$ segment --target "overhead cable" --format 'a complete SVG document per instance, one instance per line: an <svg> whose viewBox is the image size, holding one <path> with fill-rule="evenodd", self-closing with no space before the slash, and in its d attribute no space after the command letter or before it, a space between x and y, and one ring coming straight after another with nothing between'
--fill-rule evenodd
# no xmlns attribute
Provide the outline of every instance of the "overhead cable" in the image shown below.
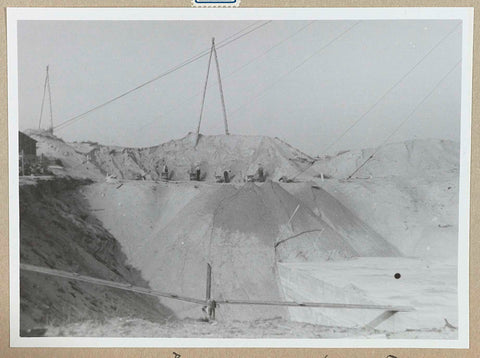
<svg viewBox="0 0 480 358"><path fill-rule="evenodd" d="M244 108L251 105L254 102L258 101L265 93L276 85L280 81L298 69L314 57L322 52L342 37L349 32L356 26L361 22L359 20L331 40L326 44L316 51L307 57L301 62L291 69L279 77L273 82L268 86L264 88L255 94L250 100L245 102L239 107L230 113L230 115L238 112Z"/></svg>
<svg viewBox="0 0 480 358"><path fill-rule="evenodd" d="M410 74L437 48L462 24L458 24L450 31L444 36L426 53L422 57L397 81L371 106L356 120L345 130L328 145L322 152L325 153L336 144L358 123L365 118L367 114L371 112L378 104ZM300 175L309 169L317 160L313 160L308 167L304 169L294 176L293 179L297 178Z"/></svg>
<svg viewBox="0 0 480 358"><path fill-rule="evenodd" d="M222 78L227 79L245 68L262 57L263 57L271 51L292 38L305 29L311 25L315 21L310 21L305 25L296 30L296 31L287 37L278 42L263 52L232 71ZM200 91L182 101L178 104L170 108L169 110L162 114L164 116L174 111L181 105L185 103L189 103L194 98L198 96L203 93ZM158 120L158 116L152 120L139 127L140 130L154 123ZM207 86L207 90L208 89L218 84L215 82Z"/></svg>
<svg viewBox="0 0 480 358"><path fill-rule="evenodd" d="M209 54L209 50L204 50L163 73L109 100L63 122L56 126L54 129L58 130L63 128L77 120L97 110L142 88L196 61ZM228 45L233 42L270 23L272 21L266 21L246 32L243 31L253 26L251 25L230 36L222 41L222 44L217 47L220 48Z"/></svg>
<svg viewBox="0 0 480 358"><path fill-rule="evenodd" d="M353 173L349 175L347 179L349 179L356 173L369 161L379 152L382 148L400 129L408 120L412 118L412 117L421 105L426 102L427 99L431 97L431 96L435 91L450 74L455 70L462 60L460 59L436 84L427 94L415 107L395 129L377 148L361 165L357 167Z"/></svg>
<svg viewBox="0 0 480 358"><path fill-rule="evenodd" d="M390 92L394 89L408 76L444 41L462 24L458 24L441 39L424 55L397 81L381 96L356 120L347 128L342 132L340 136L333 140L323 151L324 154L337 143L355 126L373 110Z"/></svg>

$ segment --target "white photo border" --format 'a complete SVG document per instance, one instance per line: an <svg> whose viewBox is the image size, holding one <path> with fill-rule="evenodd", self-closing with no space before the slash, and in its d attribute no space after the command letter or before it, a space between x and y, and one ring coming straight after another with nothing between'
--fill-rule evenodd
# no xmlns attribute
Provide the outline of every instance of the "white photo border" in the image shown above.
<svg viewBox="0 0 480 358"><path fill-rule="evenodd" d="M473 8L449 8L434 7L430 8L244 8L231 9L221 8L216 9L190 8L7 8L8 117L9 179L9 247L10 269L10 347L183 347L188 348L205 347L231 348L235 347L248 348L253 347L295 348L469 348L469 241L471 130L472 99L473 33ZM458 340L432 339L250 339L198 338L152 338L58 337L19 337L20 300L19 279L19 198L18 155L18 83L17 22L21 20L81 20L128 21L155 20L159 21L172 20L433 20L462 20L462 65L459 200L458 298Z"/></svg>

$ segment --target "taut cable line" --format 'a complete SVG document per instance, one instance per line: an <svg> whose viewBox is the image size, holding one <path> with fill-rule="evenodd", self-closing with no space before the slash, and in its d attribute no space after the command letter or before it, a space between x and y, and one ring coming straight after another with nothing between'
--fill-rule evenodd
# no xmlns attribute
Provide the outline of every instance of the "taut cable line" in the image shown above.
<svg viewBox="0 0 480 358"><path fill-rule="evenodd" d="M351 179L354 174L355 174L382 149L382 148L400 129L408 120L412 118L412 117L421 105L426 102L427 99L431 97L431 96L435 91L450 74L455 70L462 60L460 59L435 85L419 103L415 107L395 129L367 159L361 165L356 168L354 172L347 177L347 179Z"/></svg>
<svg viewBox="0 0 480 358"><path fill-rule="evenodd" d="M443 37L427 52L397 81L381 96L356 120L345 130L327 146L322 152L325 153L335 145L354 127L362 120L392 91L407 77L437 48L452 34L453 34L462 23L459 23L450 31ZM304 169L292 178L293 180L303 173L313 166L313 165L317 160L313 160L308 167Z"/></svg>
<svg viewBox="0 0 480 358"><path fill-rule="evenodd" d="M215 309L218 308L218 304L235 305L250 305L273 306L319 308L350 309L358 309L379 310L386 311L378 317L366 325L366 327L374 327L398 312L411 312L415 310L413 307L407 306L378 305L372 304L338 303L312 302L278 301L254 300L222 299L218 300L212 299L212 270L211 265L207 263L207 271L206 294L205 299L201 299L179 295L173 293L157 291L147 288L130 285L132 284L105 280L88 276L80 275L76 273L63 271L49 268L20 263L20 270L24 272L32 272L84 282L96 285L104 286L137 293L160 297L192 303L204 306L208 315L210 320L215 318Z"/></svg>
<svg viewBox="0 0 480 358"><path fill-rule="evenodd" d="M256 93L251 99L245 102L230 113L230 115L234 114L238 112L244 108L251 105L252 103L257 101L265 95L267 91L274 87L277 83L292 73L297 70L314 57L322 52L353 29L356 26L361 22L359 20L342 32L336 36L326 44L316 51L307 57L294 67L288 71L283 74L274 81L269 85Z"/></svg>
<svg viewBox="0 0 480 358"><path fill-rule="evenodd" d="M341 135L332 141L323 151L325 153L341 140L345 135L374 109L382 100L406 78L437 48L461 25L458 24L442 38L424 55L420 59L401 77L381 96L356 120L345 130L341 134Z"/></svg>
<svg viewBox="0 0 480 358"><path fill-rule="evenodd" d="M203 51L179 64L175 66L163 73L119 95L90 109L67 120L61 123L54 128L58 130L63 129L69 125L89 114L108 105L113 102L122 98L154 82L194 62L195 62L209 54L209 50ZM250 25L234 34L223 40L221 45L217 48L221 48L228 45L237 40L269 24L272 21L267 21L246 32L243 32L254 25Z"/></svg>
<svg viewBox="0 0 480 358"><path fill-rule="evenodd" d="M305 25L301 27L291 34L285 38L276 43L260 54L254 57L248 61L225 76L223 76L223 80L227 79L239 72L251 64L264 56L274 49L281 45L295 36L310 26L315 22L311 21ZM152 120L139 127L140 130L156 122L159 117L171 113L183 104L188 103L194 98L202 94L202 92L200 91L193 95L183 100L172 107L164 113L158 116L155 116L155 119ZM207 90L217 84L213 83L208 85Z"/></svg>

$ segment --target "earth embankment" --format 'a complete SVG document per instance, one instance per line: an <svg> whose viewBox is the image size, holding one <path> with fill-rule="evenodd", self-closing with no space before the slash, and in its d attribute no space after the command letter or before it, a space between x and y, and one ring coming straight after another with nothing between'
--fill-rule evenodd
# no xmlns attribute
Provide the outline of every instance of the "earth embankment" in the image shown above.
<svg viewBox="0 0 480 358"><path fill-rule="evenodd" d="M78 191L83 186L91 182L62 178L48 180L38 180L34 183L20 185L20 262L33 265L67 271L89 276L146 287L146 283L142 278L139 271L128 265L119 244L94 216L88 204ZM161 305L156 298L119 290L31 272L22 271L20 279L20 322L22 331L49 324L62 324L90 319L99 320L114 317L139 317L156 322L163 321L167 317L173 317L173 313Z"/></svg>
<svg viewBox="0 0 480 358"><path fill-rule="evenodd" d="M205 294L207 262L212 265L213 273L212 292L215 299L271 300L282 301L284 297L277 271L277 261L309 261L342 260L347 258L365 256L400 256L398 250L331 198L328 204L334 206L336 220L335 225L330 224L327 216L315 213L310 207L276 183L268 182L261 185L247 183L243 185L195 183L149 183L131 181L121 184L97 183L84 188L84 192L92 207L99 209L94 213L102 222L120 241L132 265L140 270L153 288L196 298L203 298ZM288 315L284 308L267 308L259 306L224 306L218 312L219 318L238 319L268 318ZM165 300L164 303L180 315L192 315L188 304ZM354 236L358 232L363 235Z"/></svg>

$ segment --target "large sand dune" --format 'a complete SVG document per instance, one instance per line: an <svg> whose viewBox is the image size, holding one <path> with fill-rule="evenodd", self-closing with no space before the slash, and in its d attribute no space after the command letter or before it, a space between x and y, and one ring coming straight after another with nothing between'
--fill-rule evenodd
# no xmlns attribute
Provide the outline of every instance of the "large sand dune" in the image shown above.
<svg viewBox="0 0 480 358"><path fill-rule="evenodd" d="M399 252L379 235L342 208L336 209L344 215L345 229L340 224L341 219L332 227L303 203L276 183L268 182L259 186L253 183L238 186L230 185L188 185L182 193L175 184L145 184L141 182L129 182L120 187L106 183L92 185L84 191L93 207L103 209L96 212L99 218L121 243L134 266L140 269L152 287L198 298L205 297L206 264L211 263L214 272L213 293L217 299L242 299L281 300L282 296L278 284L276 261L303 261L337 259L361 256L398 256ZM223 307L220 311L223 316L236 318L274 316L281 315L283 310L279 309ZM341 232L353 231L357 230L365 235L355 238L351 235L344 237ZM169 307L182 311L185 307L173 302ZM299 209L287 227L287 222L299 204ZM332 198L330 205L342 206ZM285 241L290 235L294 238Z"/></svg>
<svg viewBox="0 0 480 358"><path fill-rule="evenodd" d="M391 143L378 148L369 148L361 150L351 150L341 151L336 154L317 157L313 168L317 171L334 178L343 179L348 177L373 154L376 153L365 165L354 174L354 178L382 177L396 176L423 177L427 176L435 178L443 173L458 172L460 155L459 153L460 147L458 142L448 140L428 139L419 139L396 143Z"/></svg>
<svg viewBox="0 0 480 358"><path fill-rule="evenodd" d="M321 158L310 168L313 159L278 139L256 136L201 136L196 147L193 134L152 148L126 148L102 146L95 143L66 143L52 136L36 133L42 154L63 160L66 175L92 178L97 182L82 189L94 214L120 243L130 264L139 269L152 288L198 298L205 297L206 265L210 263L213 269L213 297L218 299L279 300L291 299L359 303L387 303L372 293L368 280L344 285L317 275L314 270L329 272L333 261L348 269L351 258L363 258L369 262L403 262L401 256L413 256L456 264L458 224L458 144L445 141L414 141L386 146L350 180L343 179L372 154L373 150L345 152ZM324 310L304 311L252 306L223 306L216 313L221 320L283 317L318 323L339 324L365 324L371 315L358 312L350 317L343 312ZM197 306L169 300L162 301L180 317L198 317L201 313ZM242 177L256 170L258 163L263 163L270 180L263 184L243 183ZM232 184L215 184L214 173L229 168L235 176ZM203 182L187 182L189 168L198 162L205 176ZM172 182L166 183L157 181L164 160L170 168ZM298 183L277 183L280 176L292 177L301 172ZM300 272L295 264L304 262L314 265L311 273ZM416 298L405 291L400 303L415 305ZM421 323L424 312L405 321L415 329L414 319ZM120 180L109 183L102 179L107 174L115 174ZM368 276L372 271L369 265L355 268ZM378 267L379 272L391 278L390 267ZM444 318L430 314L430 322L439 322ZM141 176L151 180L132 180ZM382 257L388 261L374 261Z"/></svg>

